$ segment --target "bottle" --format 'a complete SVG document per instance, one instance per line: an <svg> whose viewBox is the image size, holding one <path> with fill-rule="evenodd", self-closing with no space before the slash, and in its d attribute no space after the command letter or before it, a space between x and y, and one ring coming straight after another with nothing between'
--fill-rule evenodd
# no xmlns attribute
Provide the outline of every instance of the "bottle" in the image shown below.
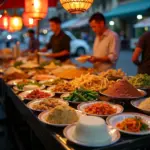
<svg viewBox="0 0 150 150"><path fill-rule="evenodd" d="M17 53L17 57L21 56L20 55L20 42L18 40L16 44Z"/></svg>
<svg viewBox="0 0 150 150"><path fill-rule="evenodd" d="M13 58L16 59L17 55L17 48L15 44L12 49Z"/></svg>

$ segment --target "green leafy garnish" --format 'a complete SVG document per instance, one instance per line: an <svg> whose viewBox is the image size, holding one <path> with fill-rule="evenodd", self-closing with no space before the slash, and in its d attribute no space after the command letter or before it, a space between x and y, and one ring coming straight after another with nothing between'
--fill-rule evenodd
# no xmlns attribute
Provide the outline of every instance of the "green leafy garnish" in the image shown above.
<svg viewBox="0 0 150 150"><path fill-rule="evenodd" d="M14 67L18 67L22 65L24 63L21 61L17 61L14 63Z"/></svg>

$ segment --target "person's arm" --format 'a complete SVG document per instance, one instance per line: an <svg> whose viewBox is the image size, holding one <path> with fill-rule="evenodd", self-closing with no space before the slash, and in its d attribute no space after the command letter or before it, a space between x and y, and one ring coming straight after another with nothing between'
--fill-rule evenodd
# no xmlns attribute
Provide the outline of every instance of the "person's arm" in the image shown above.
<svg viewBox="0 0 150 150"><path fill-rule="evenodd" d="M144 34L139 40L137 46L134 51L132 57L132 62L137 65L141 64L140 63L139 58L141 54L143 49L144 49L145 43L146 34Z"/></svg>
<svg viewBox="0 0 150 150"><path fill-rule="evenodd" d="M46 57L52 58L55 58L64 56L68 56L69 55L69 51L68 50L64 50L58 53L53 53Z"/></svg>
<svg viewBox="0 0 150 150"><path fill-rule="evenodd" d="M132 62L137 65L141 64L140 63L139 58L142 52L142 49L140 47L136 47L135 51L133 53L132 58Z"/></svg>
<svg viewBox="0 0 150 150"><path fill-rule="evenodd" d="M47 43L45 47L40 50L40 52L47 52L49 48L50 50L52 47L52 43L51 45L52 41L52 37L48 43Z"/></svg>
<svg viewBox="0 0 150 150"><path fill-rule="evenodd" d="M117 35L113 36L111 36L110 39L109 48L109 52L108 56L102 57L95 57L93 56L88 60L93 63L99 62L104 63L115 63L117 61L119 54L120 43L119 39Z"/></svg>

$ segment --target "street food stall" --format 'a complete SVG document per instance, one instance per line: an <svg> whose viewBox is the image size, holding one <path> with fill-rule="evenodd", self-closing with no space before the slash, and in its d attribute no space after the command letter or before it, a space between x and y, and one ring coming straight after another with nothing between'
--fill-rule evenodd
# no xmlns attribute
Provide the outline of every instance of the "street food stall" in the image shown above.
<svg viewBox="0 0 150 150"><path fill-rule="evenodd" d="M139 74L135 76L129 76L119 68L118 70L112 69L100 73L92 68L85 68L79 67L74 64L63 63L53 60L39 64L37 64L36 59L28 61L29 57L26 57L16 60L11 61L8 66L4 70L4 74L1 80L1 88L3 91L3 103L5 107L9 129L12 134L17 145L21 149L51 149L74 150L87 149L91 150L95 149L104 150L117 150L126 149L149 148L150 128L150 100L149 98L150 76ZM81 62L81 58L76 59Z"/></svg>
<svg viewBox="0 0 150 150"><path fill-rule="evenodd" d="M4 50L0 53L2 57L0 74L1 72L0 84L2 101L1 102L5 109L7 124L9 131L18 149L23 150L42 150L112 150L126 150L149 149L150 147L149 141L150 137L150 76L146 74L138 74L134 76L130 76L120 69L110 69L100 72L94 67L89 68L77 66L77 64L86 62L92 57L90 56L79 56L75 61L79 63L72 63L71 59L63 61L52 59L47 60L45 56L49 55L49 52L43 52L27 53L27 55L19 55L17 49L15 54L10 50ZM47 12L44 10L44 14L36 12L37 8L43 11L43 8L48 8L48 3L43 3L44 7L41 7L40 2L31 4L30 1L26 0L25 12L33 16L33 19L43 19ZM68 12L75 13L81 13L88 9L94 0L89 0L87 5L81 5L82 3L86 4L87 1L76 2L72 1L73 5L68 5L65 0L60 0L61 4ZM2 8L19 8L25 5L16 0L15 3L5 3ZM84 6L87 8L73 9L74 4L77 6ZM55 1L49 1L52 7L56 5ZM37 31L39 31L39 26L37 26ZM5 55L5 62L3 58Z"/></svg>

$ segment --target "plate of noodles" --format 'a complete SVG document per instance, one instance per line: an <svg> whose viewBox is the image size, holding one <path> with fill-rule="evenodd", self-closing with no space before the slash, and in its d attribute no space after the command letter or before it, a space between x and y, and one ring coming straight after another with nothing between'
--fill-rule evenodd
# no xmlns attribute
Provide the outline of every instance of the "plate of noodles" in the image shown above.
<svg viewBox="0 0 150 150"><path fill-rule="evenodd" d="M146 115L138 113L128 112L127 113L123 113L109 116L106 120L107 124L113 127L114 128L115 128L121 132L128 134L135 135L145 135L150 134L150 117Z"/></svg>
<svg viewBox="0 0 150 150"><path fill-rule="evenodd" d="M142 111L147 114L150 114L150 97L148 98L142 99L132 100L131 103L132 106Z"/></svg>
<svg viewBox="0 0 150 150"><path fill-rule="evenodd" d="M69 106L65 105L60 105L62 106L57 106L49 111L45 111L41 113L38 115L38 119L43 123L51 126L62 127L64 127L77 122L79 119L81 115L86 115L84 114L80 111L74 109Z"/></svg>

